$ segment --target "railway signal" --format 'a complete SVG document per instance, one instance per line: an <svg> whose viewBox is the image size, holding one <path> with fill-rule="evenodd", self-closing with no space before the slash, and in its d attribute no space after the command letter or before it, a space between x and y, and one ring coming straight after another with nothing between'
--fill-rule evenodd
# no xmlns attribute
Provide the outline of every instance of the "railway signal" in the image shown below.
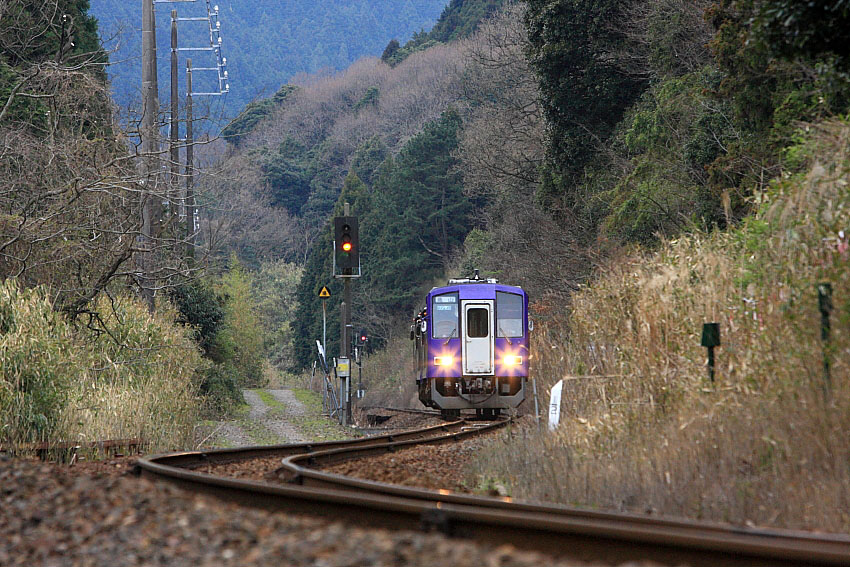
<svg viewBox="0 0 850 567"><path fill-rule="evenodd" d="M335 265L339 270L339 274L334 273L338 277L358 277L360 273L358 218L353 216L341 216L334 218L334 238L335 246L334 251Z"/></svg>
<svg viewBox="0 0 850 567"><path fill-rule="evenodd" d="M346 202L344 206L344 215L334 218L333 277L343 279L343 300L340 306L341 322L340 345L340 359L346 359L350 357L354 333L351 323L351 279L361 277L359 249L358 217L350 215L350 205ZM344 400L345 411L341 413L341 425L348 425L351 421L351 376L341 377L340 387L343 394L340 399Z"/></svg>

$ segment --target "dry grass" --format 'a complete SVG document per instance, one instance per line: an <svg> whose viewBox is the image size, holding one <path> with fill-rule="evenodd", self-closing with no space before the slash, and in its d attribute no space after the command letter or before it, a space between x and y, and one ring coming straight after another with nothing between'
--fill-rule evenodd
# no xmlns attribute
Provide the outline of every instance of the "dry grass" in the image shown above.
<svg viewBox="0 0 850 567"><path fill-rule="evenodd" d="M635 254L614 259L592 284L577 293L567 314L554 304L539 303L533 350L533 371L545 388L567 375L561 427L552 434L524 430L522 442L510 441L477 464L477 473L506 480L516 497L763 525L847 531L850 527L850 383L850 251L838 232L850 230L850 148L850 126L835 122L813 128L808 142L795 151L808 158L808 172L779 178L757 201L760 213L733 232L691 236L667 243L654 255ZM832 324L832 384L825 384L816 283L831 282L834 290ZM723 345L718 350L717 383L709 383L700 338L703 322L720 322Z"/></svg>
<svg viewBox="0 0 850 567"><path fill-rule="evenodd" d="M78 442L139 437L150 441L150 451L170 450L190 447L199 406L194 378L202 363L200 352L187 330L174 324L175 314L164 304L154 317L149 316L144 306L128 298L118 298L111 302L105 299L96 307L105 315L98 333L83 325L74 326L52 308L52 304L43 289L21 290L13 279L0 284L0 328L0 415L2 419L0 442L13 445L38 441L58 442Z"/></svg>
<svg viewBox="0 0 850 567"><path fill-rule="evenodd" d="M358 406L384 406L410 408L422 408L415 382L413 378L416 374L414 365L413 344L406 335L397 335L388 340L386 348L364 358L362 379L366 389L366 396L358 402ZM353 365L354 385L356 386L358 379L356 365ZM400 329L403 333L407 329Z"/></svg>

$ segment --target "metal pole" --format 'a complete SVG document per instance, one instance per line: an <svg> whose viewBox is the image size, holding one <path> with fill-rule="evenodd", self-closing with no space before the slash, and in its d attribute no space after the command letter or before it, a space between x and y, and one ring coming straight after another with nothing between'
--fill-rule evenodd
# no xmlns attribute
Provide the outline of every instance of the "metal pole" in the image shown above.
<svg viewBox="0 0 850 567"><path fill-rule="evenodd" d="M194 162L193 147L193 120L192 81L192 61L189 57L187 60L187 95L186 110L187 114L186 135L186 249L187 260L190 264L194 261L196 232L195 227L195 215L196 217L193 183Z"/></svg>
<svg viewBox="0 0 850 567"><path fill-rule="evenodd" d="M362 384L362 346L361 350L358 355L358 394L357 398L361 400L361 392L363 391Z"/></svg>
<svg viewBox="0 0 850 567"><path fill-rule="evenodd" d="M170 114L170 166L169 187L172 199L178 196L179 190L179 114L178 105L179 101L178 84L178 43L177 10L171 10L171 46L170 103L171 107ZM186 211L178 211L179 214Z"/></svg>
<svg viewBox="0 0 850 567"><path fill-rule="evenodd" d="M344 287L343 300L340 306L340 321L341 325L340 332L340 358L348 358L348 339L347 335L349 315L348 314L348 304L346 300L350 295L348 280L344 280ZM349 413L348 408L348 401L345 394L347 391L347 378L340 376L340 400L344 410L341 414L341 425L347 425Z"/></svg>
<svg viewBox="0 0 850 567"><path fill-rule="evenodd" d="M323 350L327 353L326 334L326 328L327 324L326 323L327 319L326 306L326 299L322 299L323 317L323 338L322 342Z"/></svg>
<svg viewBox="0 0 850 567"><path fill-rule="evenodd" d="M351 328L351 278L344 278L344 314L343 337L343 346L344 356L348 357L349 361L351 360L350 353L350 341L349 331ZM345 412L346 418L346 424L351 423L351 377L349 373L349 377L346 380Z"/></svg>
<svg viewBox="0 0 850 567"><path fill-rule="evenodd" d="M140 275L139 280L142 297L151 313L155 308L154 296L150 280L153 225L153 204L157 173L154 156L156 126L157 102L155 75L156 75L154 22L153 15L153 0L142 0L142 113L142 120L140 129L144 190L141 196L141 236L143 247L138 263Z"/></svg>
<svg viewBox="0 0 850 567"><path fill-rule="evenodd" d="M830 315L834 307L833 305L832 296L833 289L831 283L820 283L817 289L818 293L819 309L821 316L821 335L823 346L824 392L827 399L831 396L831 328Z"/></svg>

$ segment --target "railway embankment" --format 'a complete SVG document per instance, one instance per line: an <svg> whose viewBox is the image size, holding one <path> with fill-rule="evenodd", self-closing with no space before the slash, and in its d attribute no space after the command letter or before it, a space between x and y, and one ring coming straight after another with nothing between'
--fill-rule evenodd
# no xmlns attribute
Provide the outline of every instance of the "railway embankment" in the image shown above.
<svg viewBox="0 0 850 567"><path fill-rule="evenodd" d="M571 300L568 307L553 301L536 303L532 374L539 380L541 393L563 379L561 424L554 432L532 428L505 441L476 464L481 475L501 480L515 497L604 508L755 525L846 533L850 528L845 503L850 501L850 445L846 432L850 426L850 285L850 191L850 124L843 120L808 126L805 138L787 151L786 173L769 183L753 198L756 214L726 231L699 232L662 243L655 251L614 257ZM706 323L717 323L720 332L714 380L709 377L701 334Z"/></svg>
<svg viewBox="0 0 850 567"><path fill-rule="evenodd" d="M438 566L455 564L570 567L582 564L557 560L539 553L521 552L509 546L494 548L432 534L369 529L368 517L357 527L324 520L239 507L208 496L196 495L164 484L112 473L108 469L124 466L119 463L103 463L85 473L58 465L6 459L0 461L0 503L0 564L12 567L32 565L77 565L108 566L118 565L219 566L399 565Z"/></svg>

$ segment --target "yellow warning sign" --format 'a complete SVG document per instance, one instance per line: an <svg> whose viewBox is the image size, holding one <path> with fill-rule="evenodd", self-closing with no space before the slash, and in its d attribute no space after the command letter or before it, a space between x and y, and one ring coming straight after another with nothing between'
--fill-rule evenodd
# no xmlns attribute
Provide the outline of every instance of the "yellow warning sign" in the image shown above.
<svg viewBox="0 0 850 567"><path fill-rule="evenodd" d="M329 289L325 286L323 286L320 291L319 294L319 298L327 298L331 297L331 295Z"/></svg>

